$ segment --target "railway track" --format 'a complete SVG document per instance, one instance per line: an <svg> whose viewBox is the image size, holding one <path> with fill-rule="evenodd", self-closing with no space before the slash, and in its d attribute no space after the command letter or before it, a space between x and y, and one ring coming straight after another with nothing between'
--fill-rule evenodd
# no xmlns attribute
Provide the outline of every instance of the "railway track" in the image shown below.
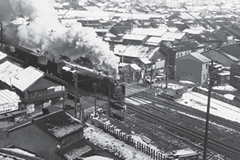
<svg viewBox="0 0 240 160"><path fill-rule="evenodd" d="M154 104L161 105L164 107L168 107L171 109L175 109L173 110L184 112L200 118L205 119L206 115L206 113L201 111L178 103L174 101L171 101L167 99L161 97L157 97L150 95L147 93L142 92L134 95L132 95L132 97L136 97L149 101L153 102ZM240 132L240 127L239 123L230 121L218 116L211 115L211 121L217 124L220 124L227 127L237 131L238 132ZM162 110L161 106L159 107L153 107L156 109ZM165 110L166 112L166 109Z"/></svg>
<svg viewBox="0 0 240 160"><path fill-rule="evenodd" d="M178 132L181 132L179 133L189 136L187 137L191 137L198 141L204 141L204 136L198 132L191 130L191 129L180 126L175 123L170 122L165 119L160 117L153 113L147 112L144 109L140 108L136 108L136 106L128 104L128 109L132 110L137 113L138 113L146 117L151 117L151 119L164 125L173 128ZM209 145L211 148L215 148L215 150L222 151L222 153L226 153L228 156L229 157L237 157L239 158L240 156L240 149L238 149L220 142L219 141L212 138L209 138L208 141Z"/></svg>

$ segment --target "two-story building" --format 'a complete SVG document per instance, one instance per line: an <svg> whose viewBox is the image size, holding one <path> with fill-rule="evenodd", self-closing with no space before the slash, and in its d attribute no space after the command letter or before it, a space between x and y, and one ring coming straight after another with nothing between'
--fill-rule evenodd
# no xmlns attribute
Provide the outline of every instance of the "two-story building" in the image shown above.
<svg viewBox="0 0 240 160"><path fill-rule="evenodd" d="M204 84L207 80L208 78L209 64L211 60L207 58L199 53L195 52L196 53L191 53L176 59L176 79L180 80L184 80L189 81L200 84Z"/></svg>
<svg viewBox="0 0 240 160"><path fill-rule="evenodd" d="M9 142L16 147L23 149L36 154L38 156L46 160L67 160L71 159L74 160L79 158L83 156L92 155L93 150L91 146L89 146L83 137L83 132L84 124L80 121L68 113L61 110L59 111L44 115L38 118L35 118L31 121L18 126L12 128L7 131L7 137Z"/></svg>
<svg viewBox="0 0 240 160"><path fill-rule="evenodd" d="M22 103L20 104L22 105L26 108L34 108L34 110L41 110L44 105L45 102L48 102L56 99L63 98L66 93L65 88L65 82L51 75L46 74L43 72L35 68L30 66L26 68L21 67L19 64L11 62L7 60L1 64L0 65L0 85L2 89L13 89L20 97Z"/></svg>

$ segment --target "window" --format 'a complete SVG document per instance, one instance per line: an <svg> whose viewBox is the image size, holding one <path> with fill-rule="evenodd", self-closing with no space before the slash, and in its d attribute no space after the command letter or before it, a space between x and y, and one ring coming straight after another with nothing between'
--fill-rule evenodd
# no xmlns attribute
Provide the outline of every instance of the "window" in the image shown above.
<svg viewBox="0 0 240 160"><path fill-rule="evenodd" d="M205 80L205 75L203 75L203 80Z"/></svg>
<svg viewBox="0 0 240 160"><path fill-rule="evenodd" d="M206 64L206 69L208 69L208 64Z"/></svg>

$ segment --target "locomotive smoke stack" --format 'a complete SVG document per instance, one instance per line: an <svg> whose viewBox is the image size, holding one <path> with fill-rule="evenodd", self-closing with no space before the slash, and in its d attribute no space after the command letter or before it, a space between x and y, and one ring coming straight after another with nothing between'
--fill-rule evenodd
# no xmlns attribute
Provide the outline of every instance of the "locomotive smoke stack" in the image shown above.
<svg viewBox="0 0 240 160"><path fill-rule="evenodd" d="M118 72L117 67L119 59L109 50L109 45L100 39L96 38L97 36L93 29L85 28L80 25L76 25L71 27L72 28L67 28L59 22L57 13L53 7L53 0L9 0L14 15L21 15L29 20L29 24L23 24L17 27L17 34L10 34L11 29L12 28L8 29L9 34L4 34L11 37L7 40L17 40L28 47L33 48L40 48L42 51L47 52L52 55L47 55L50 57L60 58L62 54L66 56L73 60L87 56L96 68L101 68L106 71L110 70L113 77L117 77L114 74Z"/></svg>

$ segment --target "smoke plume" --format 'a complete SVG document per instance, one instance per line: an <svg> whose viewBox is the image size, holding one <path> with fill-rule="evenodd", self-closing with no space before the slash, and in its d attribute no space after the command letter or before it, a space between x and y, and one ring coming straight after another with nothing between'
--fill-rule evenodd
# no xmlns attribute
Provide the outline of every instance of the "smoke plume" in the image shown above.
<svg viewBox="0 0 240 160"><path fill-rule="evenodd" d="M19 17L15 23L12 21L5 30L4 34L7 40L14 44L20 43L29 47L34 48L39 48L44 51L48 53L50 57L60 58L61 55L64 55L68 57L72 60L87 56L91 61L94 67L102 69L106 71L110 71L111 75L115 77L117 72L118 59L109 49L108 44L97 38L96 33L91 29L82 27L81 25L77 25L67 28L59 22L57 14L53 7L54 1L50 0L9 0L8 3L11 8L8 14L3 13L2 15L5 19L10 20L11 16L8 15L12 15L24 17L27 21L25 22L21 21ZM15 42L11 41L15 39Z"/></svg>

